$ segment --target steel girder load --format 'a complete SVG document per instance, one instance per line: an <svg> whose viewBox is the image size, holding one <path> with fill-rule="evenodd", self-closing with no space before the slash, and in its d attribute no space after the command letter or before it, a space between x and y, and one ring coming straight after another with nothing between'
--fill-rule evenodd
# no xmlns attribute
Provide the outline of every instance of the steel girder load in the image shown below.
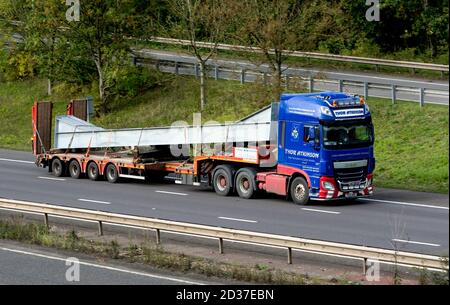
<svg viewBox="0 0 450 305"><path fill-rule="evenodd" d="M217 125L189 126L179 126L144 128L104 129L96 126L72 116L56 116L55 138L54 141L56 149L81 148L88 148L142 146L171 145L181 145L212 143L236 143L247 142L258 143L270 141L276 141L277 135L277 122L276 118L278 110L278 104L274 103L273 105L255 113L238 122L229 124Z"/></svg>

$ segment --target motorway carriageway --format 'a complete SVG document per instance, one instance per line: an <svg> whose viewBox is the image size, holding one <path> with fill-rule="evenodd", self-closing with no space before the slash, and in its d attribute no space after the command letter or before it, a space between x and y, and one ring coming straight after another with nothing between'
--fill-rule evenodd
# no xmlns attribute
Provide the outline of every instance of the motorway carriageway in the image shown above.
<svg viewBox="0 0 450 305"><path fill-rule="evenodd" d="M315 202L306 206L297 206L281 197L272 196L265 194L256 199L244 200L236 196L226 197L217 196L213 191L201 187L174 185L168 183L148 184L132 180L125 180L117 184L111 184L105 181L92 182L88 178L76 180L69 177L57 178L48 173L47 169L37 168L34 164L34 157L29 153L4 150L0 150L0 197L21 200L148 217L261 232L392 249L395 244L398 250L437 255L448 255L449 243L449 203L448 195L381 189L376 189L374 198L360 199L353 203L341 202Z"/></svg>

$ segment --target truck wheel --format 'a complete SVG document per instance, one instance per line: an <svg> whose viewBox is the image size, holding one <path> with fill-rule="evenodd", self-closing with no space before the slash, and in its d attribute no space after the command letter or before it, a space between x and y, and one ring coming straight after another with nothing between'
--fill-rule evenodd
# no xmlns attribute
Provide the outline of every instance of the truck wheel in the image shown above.
<svg viewBox="0 0 450 305"><path fill-rule="evenodd" d="M213 178L213 185L215 192L219 195L223 196L227 196L231 194L232 193L233 177L231 169L229 166L220 166L215 170Z"/></svg>
<svg viewBox="0 0 450 305"><path fill-rule="evenodd" d="M69 164L69 173L71 177L75 179L79 179L81 176L81 168L79 162L75 160L72 160Z"/></svg>
<svg viewBox="0 0 450 305"><path fill-rule="evenodd" d="M105 174L108 181L108 182L112 183L116 183L117 182L119 177L117 168L116 167L114 164L108 164L108 165L105 170Z"/></svg>
<svg viewBox="0 0 450 305"><path fill-rule="evenodd" d="M252 198L255 192L255 172L251 169L246 168L241 170L240 170L237 175L236 182L236 190L240 198L248 199Z"/></svg>
<svg viewBox="0 0 450 305"><path fill-rule="evenodd" d="M87 171L87 175L90 180L94 181L98 181L100 177L99 172L99 170L97 165L95 162L91 162L88 164Z"/></svg>
<svg viewBox="0 0 450 305"><path fill-rule="evenodd" d="M305 205L308 203L309 199L309 189L308 185L306 181L303 177L296 177L292 182L290 188L290 194L294 203L300 205Z"/></svg>
<svg viewBox="0 0 450 305"><path fill-rule="evenodd" d="M59 177L63 176L65 171L65 167L63 162L59 159L57 158L52 161L52 171L54 176Z"/></svg>

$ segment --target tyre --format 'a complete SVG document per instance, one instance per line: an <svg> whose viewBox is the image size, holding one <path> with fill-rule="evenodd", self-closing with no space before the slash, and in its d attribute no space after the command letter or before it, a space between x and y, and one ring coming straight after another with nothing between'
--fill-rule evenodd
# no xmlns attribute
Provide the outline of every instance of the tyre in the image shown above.
<svg viewBox="0 0 450 305"><path fill-rule="evenodd" d="M255 187L256 183L255 179L256 173L253 169L245 168L239 171L236 178L236 185L235 183L236 190L240 198L249 199L253 197L255 193Z"/></svg>
<svg viewBox="0 0 450 305"><path fill-rule="evenodd" d="M63 176L65 172L65 164L59 159L57 158L52 161L52 171L54 176L59 177Z"/></svg>
<svg viewBox="0 0 450 305"><path fill-rule="evenodd" d="M113 164L108 164L105 170L105 175L109 183L115 183L118 181L119 175L118 171L115 165Z"/></svg>
<svg viewBox="0 0 450 305"><path fill-rule="evenodd" d="M94 162L90 162L86 170L88 178L93 181L98 181L100 177L99 170L99 169L96 163Z"/></svg>
<svg viewBox="0 0 450 305"><path fill-rule="evenodd" d="M81 176L81 168L79 162L76 160L72 160L69 164L69 173L71 177L75 179L79 179Z"/></svg>
<svg viewBox="0 0 450 305"><path fill-rule="evenodd" d="M308 185L306 181L303 177L296 177L292 182L290 188L290 194L292 199L295 204L301 205L305 205L308 203L309 199L309 189Z"/></svg>
<svg viewBox="0 0 450 305"><path fill-rule="evenodd" d="M213 179L213 183L212 183L215 191L218 195L225 196L232 194L233 190L233 177L232 170L230 166L218 166L214 172Z"/></svg>

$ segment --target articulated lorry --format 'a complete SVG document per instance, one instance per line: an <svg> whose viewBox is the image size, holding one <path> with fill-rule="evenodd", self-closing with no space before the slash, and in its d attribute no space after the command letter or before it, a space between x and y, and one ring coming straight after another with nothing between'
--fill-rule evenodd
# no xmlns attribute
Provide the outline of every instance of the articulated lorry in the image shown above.
<svg viewBox="0 0 450 305"><path fill-rule="evenodd" d="M279 101L237 122L222 124L196 124L178 123L168 127L112 129L103 129L88 122L91 103L86 100L71 101L66 115L56 117L56 126L52 126L52 104L48 102L36 102L32 109L33 149L38 167L45 167L57 177L68 175L76 179L86 176L93 181L104 179L114 184L122 178L153 180L170 177L178 184L212 187L218 195L226 196L236 193L243 198L250 199L258 192L274 193L291 199L296 204L307 204L310 199L321 200L351 199L373 195L372 183L375 160L373 153L374 130L368 106L362 97L338 92L322 92L303 94L283 94ZM53 149L51 147L51 130L54 129Z"/></svg>

